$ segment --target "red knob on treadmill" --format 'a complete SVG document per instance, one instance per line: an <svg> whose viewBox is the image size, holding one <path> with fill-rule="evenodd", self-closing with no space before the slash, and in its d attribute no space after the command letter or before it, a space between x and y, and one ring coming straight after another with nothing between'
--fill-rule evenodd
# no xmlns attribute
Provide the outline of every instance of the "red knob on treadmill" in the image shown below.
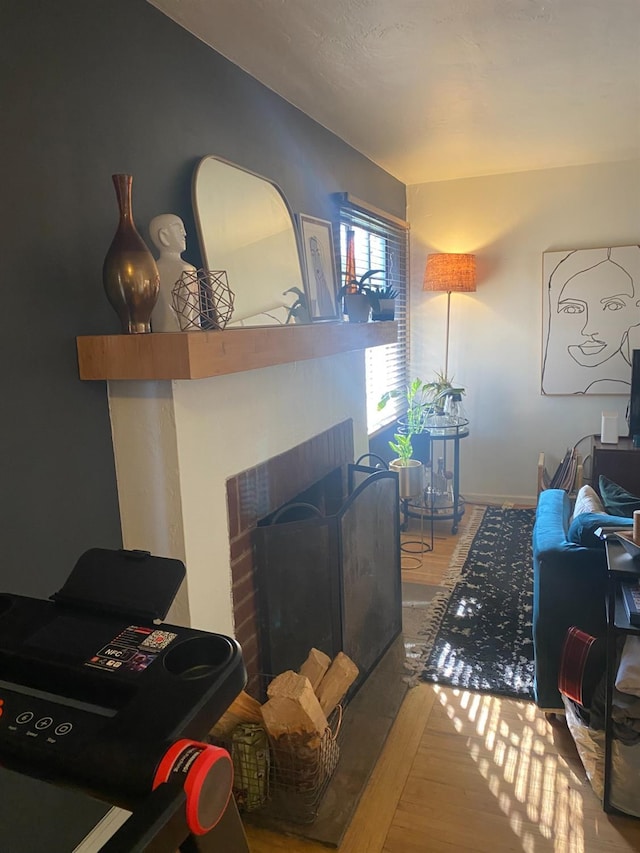
<svg viewBox="0 0 640 853"><path fill-rule="evenodd" d="M231 758L227 751L215 746L187 739L182 739L173 744L167 751L160 762L154 778L153 789L168 781L180 781L186 793L186 817L189 830L195 835L203 835L214 827L223 816L231 795L233 780L233 768Z"/></svg>

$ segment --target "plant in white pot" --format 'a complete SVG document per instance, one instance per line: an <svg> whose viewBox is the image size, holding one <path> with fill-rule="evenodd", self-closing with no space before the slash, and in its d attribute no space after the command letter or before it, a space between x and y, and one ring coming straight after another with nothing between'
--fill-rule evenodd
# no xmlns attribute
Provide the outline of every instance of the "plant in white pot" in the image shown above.
<svg viewBox="0 0 640 853"><path fill-rule="evenodd" d="M424 466L421 461L412 457L413 450L410 434L395 433L394 437L395 441L389 441L389 447L397 454L397 458L392 460L389 464L390 469L398 473L399 481L399 491L401 499L408 499L420 495L424 488Z"/></svg>

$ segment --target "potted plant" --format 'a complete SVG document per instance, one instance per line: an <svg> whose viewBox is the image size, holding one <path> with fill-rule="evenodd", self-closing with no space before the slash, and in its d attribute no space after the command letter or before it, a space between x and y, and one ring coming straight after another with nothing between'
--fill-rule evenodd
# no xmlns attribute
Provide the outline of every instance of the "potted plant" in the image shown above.
<svg viewBox="0 0 640 853"><path fill-rule="evenodd" d="M465 389L461 386L457 385L442 372L436 372L434 380L428 383L424 383L424 391L429 401L428 412L426 424L433 435L441 434L441 431L455 430L467 423L462 402L462 397L465 393Z"/></svg>
<svg viewBox="0 0 640 853"><path fill-rule="evenodd" d="M372 303L372 320L377 321L386 321L393 320L395 316L395 300L398 295L398 291L392 287L385 285L372 287L371 297Z"/></svg>
<svg viewBox="0 0 640 853"><path fill-rule="evenodd" d="M464 387L453 385L453 378L449 379L442 371L436 371L434 380L423 384L423 392L428 399L431 411L436 413L444 411L447 399L455 396L461 398L465 393Z"/></svg>
<svg viewBox="0 0 640 853"><path fill-rule="evenodd" d="M377 405L379 411L383 409L391 399L405 398L407 405L407 410L403 425L407 428L403 430L411 435L424 431L430 397L427 393L425 384L420 378L416 378L403 388L397 388L384 393Z"/></svg>
<svg viewBox="0 0 640 853"><path fill-rule="evenodd" d="M404 387L386 392L379 401L377 406L378 410L382 410L390 400L402 397L406 400L407 407L405 415L398 419L398 432L412 438L414 449L418 458L427 464L430 457L430 437L426 426L426 422L429 410L430 395L425 389L425 385L420 378L416 378Z"/></svg>
<svg viewBox="0 0 640 853"><path fill-rule="evenodd" d="M456 385L441 372L436 372L434 380L424 383L420 378L416 378L403 388L394 389L382 395L377 407L381 411L391 399L405 398L407 406L406 414L398 420L398 431L413 437L413 444L417 457L428 464L430 457L430 429L445 429L450 423L445 422L445 411L448 400L456 410L460 408L460 399L466 393L463 387Z"/></svg>
<svg viewBox="0 0 640 853"><path fill-rule="evenodd" d="M405 397L407 404L407 413L404 422L411 433L419 433L425 429L430 415L444 413L447 398L460 398L465 394L465 390L462 386L456 385L441 372L436 372L435 379L429 382L423 382L420 378L416 378L403 388L394 389L382 395L377 407L381 411L390 400Z"/></svg>
<svg viewBox="0 0 640 853"><path fill-rule="evenodd" d="M382 274L383 270L368 270L359 278L354 277L347 280L341 288L339 294L344 304L344 312L348 317L350 322L368 322L370 313L374 305L373 287L368 283L376 274Z"/></svg>
<svg viewBox="0 0 640 853"><path fill-rule="evenodd" d="M406 499L420 495L424 487L424 467L420 460L412 458L413 449L410 434L396 433L394 437L395 441L389 441L390 448L397 454L397 458L389 462L390 469L398 473L400 498Z"/></svg>

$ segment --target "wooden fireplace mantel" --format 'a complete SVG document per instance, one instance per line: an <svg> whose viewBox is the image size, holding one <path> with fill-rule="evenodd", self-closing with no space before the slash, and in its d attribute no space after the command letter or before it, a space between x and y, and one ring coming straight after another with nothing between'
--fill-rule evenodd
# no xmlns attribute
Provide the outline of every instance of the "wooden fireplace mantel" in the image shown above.
<svg viewBox="0 0 640 853"><path fill-rule="evenodd" d="M212 377L395 343L397 339L397 325L396 321L355 323L337 322L231 329L216 331L80 336L76 338L80 380L151 380L196 379Z"/></svg>

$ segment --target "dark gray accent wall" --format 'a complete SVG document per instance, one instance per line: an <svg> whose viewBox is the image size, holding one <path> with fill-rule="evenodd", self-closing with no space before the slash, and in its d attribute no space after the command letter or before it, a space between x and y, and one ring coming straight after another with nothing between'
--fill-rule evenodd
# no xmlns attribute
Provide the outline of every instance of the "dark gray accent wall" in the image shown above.
<svg viewBox="0 0 640 853"><path fill-rule="evenodd" d="M105 383L80 382L77 371L75 335L119 332L117 319L102 290L101 266L117 225L117 208L110 175L119 171L133 174L133 217L148 243L147 223L158 213L174 212L184 220L188 235L187 260L201 266L191 205L191 178L198 160L208 154L217 154L278 182L294 211L328 219L332 216L331 192L348 191L400 217L405 217L405 186L215 52L142 0L2 0L0 7L0 92L3 114L0 154L3 176L0 194L0 261L2 272L2 411L0 437L2 460L2 590L45 597L59 588L79 555L87 548L121 546L116 484Z"/></svg>

